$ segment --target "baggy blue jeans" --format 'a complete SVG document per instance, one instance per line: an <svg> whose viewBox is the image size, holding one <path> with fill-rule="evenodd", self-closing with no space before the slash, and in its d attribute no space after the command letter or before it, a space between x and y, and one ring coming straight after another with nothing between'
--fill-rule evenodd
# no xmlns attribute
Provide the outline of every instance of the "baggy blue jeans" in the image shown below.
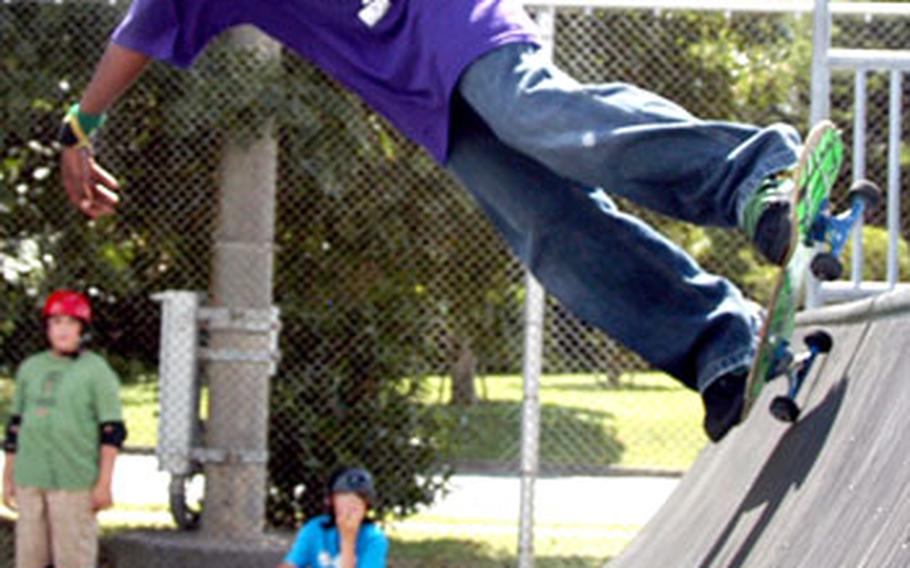
<svg viewBox="0 0 910 568"><path fill-rule="evenodd" d="M661 213L696 224L736 227L746 200L765 177L796 165L801 140L793 128L781 124L763 129L747 125L697 119L676 104L628 84L582 85L558 70L535 45L515 44L495 49L472 64L462 76L453 105L452 130L448 166L472 194L515 253L544 287L574 314L613 337L690 388L703 391L716 377L749 365L755 352L756 317L738 289L727 279L705 272L687 253L639 219L619 211L607 194L614 194Z"/></svg>

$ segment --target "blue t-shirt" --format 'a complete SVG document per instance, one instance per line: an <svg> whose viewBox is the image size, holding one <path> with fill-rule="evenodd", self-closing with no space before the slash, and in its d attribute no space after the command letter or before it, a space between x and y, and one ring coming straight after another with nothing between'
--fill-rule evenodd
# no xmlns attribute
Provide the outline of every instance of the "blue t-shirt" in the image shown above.
<svg viewBox="0 0 910 568"><path fill-rule="evenodd" d="M514 42L538 43L537 29L518 0L133 0L129 12L112 37L116 44L180 66L188 66L211 38L231 25L252 24L323 69L348 88L360 95L373 109L387 118L406 135L426 147L437 160L445 162L448 142L450 99L461 73L472 61L495 47Z"/></svg>
<svg viewBox="0 0 910 568"><path fill-rule="evenodd" d="M326 514L312 519L299 531L295 542L283 561L299 568L335 568L340 565L340 536L336 526L325 527L331 518ZM359 530L356 545L357 568L385 568L388 549L388 540L379 527L371 523L364 523Z"/></svg>

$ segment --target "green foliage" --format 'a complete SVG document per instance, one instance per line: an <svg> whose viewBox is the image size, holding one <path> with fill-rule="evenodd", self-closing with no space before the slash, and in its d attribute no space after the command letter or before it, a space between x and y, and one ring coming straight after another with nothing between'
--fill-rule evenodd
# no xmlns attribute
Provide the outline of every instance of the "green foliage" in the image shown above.
<svg viewBox="0 0 910 568"><path fill-rule="evenodd" d="M341 465L360 465L369 468L376 478L378 501L373 508L380 518L390 514L404 516L414 513L419 505L431 504L444 488L452 469L447 464L452 457L450 433L451 425L442 414L414 403L414 390L400 389L382 373L384 364L381 358L359 352L330 369L301 369L299 374L287 374L275 385L271 409L270 453L277 459L270 460L271 483L268 498L268 521L272 526L291 528L299 526L302 519L323 512L326 479L329 473ZM359 372L348 373L347 365L370 366L373 379L361 377Z"/></svg>
<svg viewBox="0 0 910 568"><path fill-rule="evenodd" d="M354 99L311 68L287 57L281 65L262 65L254 55L218 41L192 70L184 73L156 64L115 110L98 143L99 159L123 181L125 202L116 219L87 224L66 206L52 146L63 111L90 75L104 38L120 16L115 7L73 4L17 4L3 7L3 66L18 88L0 93L2 125L0 243L4 271L0 325L2 361L8 368L45 344L37 310L41 298L54 287L67 286L91 291L97 314L96 336L125 378L142 377L157 363L158 310L149 295L167 289L207 289L220 149L226 132L243 141L262 134L270 116L286 153L282 155L276 293L283 310L283 363L274 382L270 516L275 525L292 526L300 517L283 515L283 511L315 513L321 498L321 480L336 463L361 462L375 472L382 497L379 510L405 513L433 499L446 478L446 430L437 417L412 401L414 394L399 391L397 383L434 343L389 314L396 308L434 310L427 282L411 265L392 262L405 257L414 236L406 220L390 213L412 201L408 185L387 181L389 199L364 200L361 208L342 207L353 197L351 175L363 176L368 164L413 160L414 182L430 185L434 167L412 147L394 137ZM356 337L356 344L337 359L308 367L314 353L336 351ZM66 36L74 17L81 23L79 37ZM299 486L311 489L297 507L294 490ZM409 210L416 218L427 205L415 204ZM45 30L24 41L22 30ZM312 452L300 454L302 440Z"/></svg>
<svg viewBox="0 0 910 568"><path fill-rule="evenodd" d="M130 268L140 263L157 267L154 257L161 251L145 246L153 219L128 207L120 225L114 222L84 223L64 204L54 142L62 113L74 97L73 87L84 83L103 44L86 47L86 38L104 38L118 18L115 10L99 8L88 10L74 2L59 6L35 3L20 3L3 7L4 18L0 19L0 48L4 78L2 85L13 88L0 92L0 228L0 256L4 269L0 292L5 309L0 312L0 343L3 349L2 365L8 370L30 352L44 347L43 333L36 314L41 299L50 290L64 285L89 291L94 298L98 314L96 331L123 372L127 360L151 361L155 355L146 337L131 327L136 311L153 312L146 291L160 288L168 270L137 271ZM131 174L147 174L155 166L132 159ZM146 85L147 92L160 94L165 90L153 73ZM127 148L120 147L110 152L113 157L125 156ZM23 39L22 29L43 31ZM102 308L108 302L121 306L116 312ZM163 242L174 245L180 233L176 232ZM138 112L154 109L154 99Z"/></svg>
<svg viewBox="0 0 910 568"><path fill-rule="evenodd" d="M885 228L870 226L863 226L863 280L868 281L887 281L887 274L889 238L888 232ZM898 262L898 274L904 277L910 273L910 248L906 239L900 238L898 242L897 258ZM844 277L849 278L852 261L853 246L849 242L845 249L842 261L845 270Z"/></svg>

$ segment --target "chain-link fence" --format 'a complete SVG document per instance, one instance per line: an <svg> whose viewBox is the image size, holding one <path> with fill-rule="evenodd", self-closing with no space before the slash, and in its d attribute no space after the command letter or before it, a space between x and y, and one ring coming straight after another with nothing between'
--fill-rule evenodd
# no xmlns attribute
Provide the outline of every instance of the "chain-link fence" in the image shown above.
<svg viewBox="0 0 910 568"><path fill-rule="evenodd" d="M125 2L7 2L0 4L0 291L0 399L4 424L16 366L28 355L47 347L39 309L47 292L63 286L87 291L97 312L90 344L110 361L121 377L129 454L119 465L143 506L125 504L103 517L105 524L174 527L167 509L168 489L147 454L159 437L159 354L162 305L151 296L169 290L201 291L199 343L175 347L180 356L197 362L201 377L177 411L194 429L187 441L198 448L169 489L189 525L196 521L190 496L199 493L200 471L216 496L234 496L263 485L267 526L288 530L321 510L324 479L338 464L359 463L374 471L379 491L378 511L390 520L392 566L499 566L514 563L519 513L485 501L466 514L446 517L435 509L453 472L514 482L518 471L521 430L524 273L454 178L323 74L289 52L267 60L238 46L243 38L220 38L188 72L155 64L114 110L96 145L99 161L122 181L124 201L116 218L88 223L71 210L63 195L54 143L61 115L86 84L109 35L126 8ZM559 8L555 22L555 58L560 66L583 82L628 81L673 99L699 116L759 123L782 121L807 126L812 15L601 8ZM700 401L620 346L548 300L541 384L540 470L550 476L599 475L619 468L682 471L702 447ZM684 225L620 204L658 226L710 270L729 276L750 295L763 300L773 272L761 263L738 234ZM535 552L541 566L595 566L619 550L631 530L584 516L584 523L538 518ZM902 47L910 19L838 17L834 42L840 47ZM868 173L874 178L885 166L887 79L870 78ZM883 215L867 229L868 278L880 278L887 239L879 228ZM850 124L852 80L836 74L832 107L835 120ZM269 382L271 359L272 303L280 310L280 360ZM256 514L207 533L224 539L256 521ZM261 442L244 436L268 429L268 464ZM0 551L12 551L11 533L1 533ZM278 168L274 181L265 167L272 155ZM231 506L209 496L205 509ZM160 430L180 435L177 419ZM270 186L276 206L272 223Z"/></svg>

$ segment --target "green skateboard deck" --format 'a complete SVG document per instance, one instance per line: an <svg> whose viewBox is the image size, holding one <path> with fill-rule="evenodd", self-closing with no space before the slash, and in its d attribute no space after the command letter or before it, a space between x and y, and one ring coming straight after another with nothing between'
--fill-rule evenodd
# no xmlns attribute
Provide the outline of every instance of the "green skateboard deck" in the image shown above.
<svg viewBox="0 0 910 568"><path fill-rule="evenodd" d="M797 186L791 207L793 235L789 260L780 268L772 294L766 308L766 317L759 335L757 351L747 379L743 415L744 421L767 381L787 372L792 358L789 345L794 331L795 315L802 297L814 253L813 224L827 210L830 191L838 177L844 155L844 148L840 132L831 121L823 121L814 126L806 140L798 165L793 174Z"/></svg>

